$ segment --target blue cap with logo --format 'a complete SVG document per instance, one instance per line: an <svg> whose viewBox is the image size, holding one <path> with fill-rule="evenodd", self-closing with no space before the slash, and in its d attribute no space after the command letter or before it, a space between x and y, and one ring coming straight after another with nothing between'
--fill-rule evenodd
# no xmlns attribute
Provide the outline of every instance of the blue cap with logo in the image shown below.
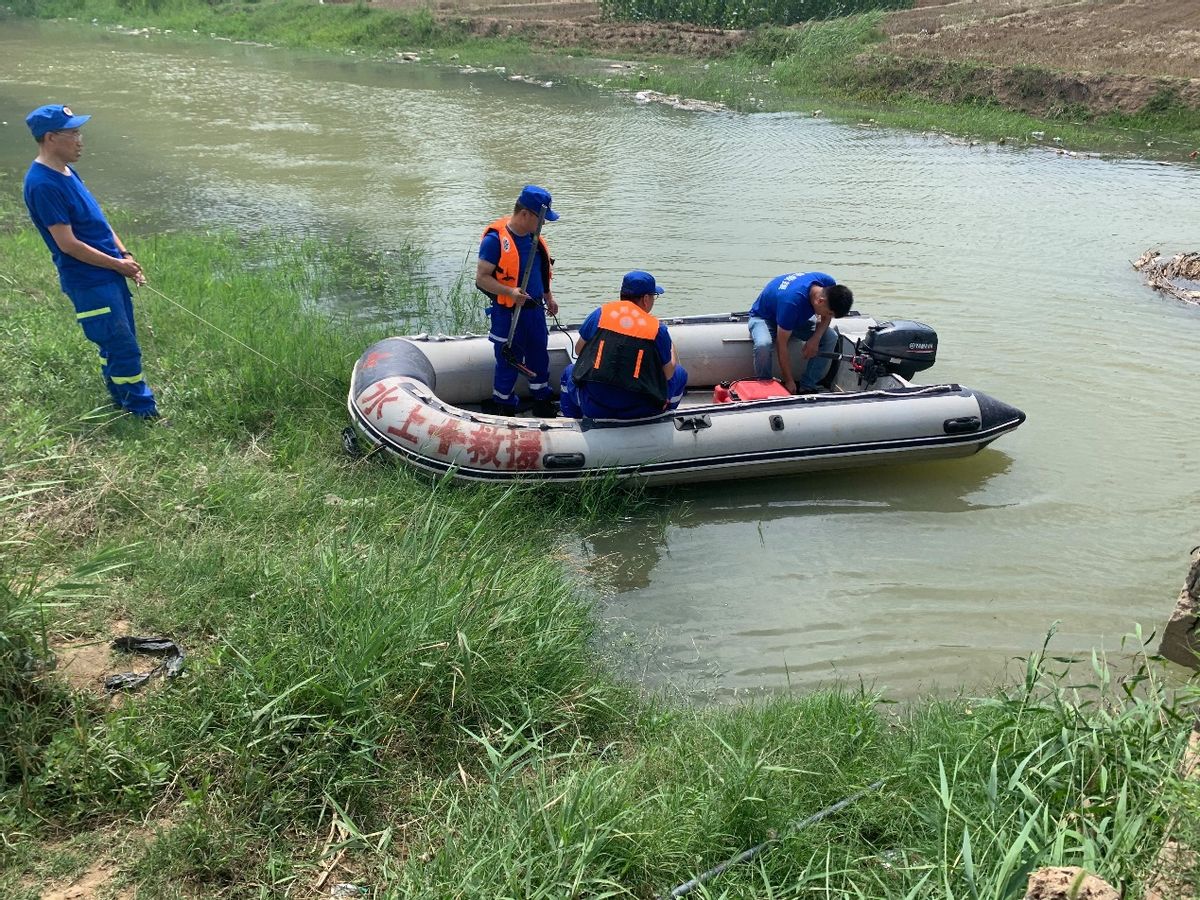
<svg viewBox="0 0 1200 900"><path fill-rule="evenodd" d="M80 127L90 119L91 115L75 115L69 107L64 105L46 105L32 111L25 120L35 139L40 138L48 132L66 130Z"/></svg>
<svg viewBox="0 0 1200 900"><path fill-rule="evenodd" d="M558 213L550 209L551 201L551 194L541 187L534 185L526 185L517 200L518 204L538 215L545 206L547 221L556 221L560 217Z"/></svg>
<svg viewBox="0 0 1200 900"><path fill-rule="evenodd" d="M620 293L624 295L640 297L646 294L661 294L665 291L661 286L657 286L655 279L650 273L644 271L636 270L627 273L623 278Z"/></svg>

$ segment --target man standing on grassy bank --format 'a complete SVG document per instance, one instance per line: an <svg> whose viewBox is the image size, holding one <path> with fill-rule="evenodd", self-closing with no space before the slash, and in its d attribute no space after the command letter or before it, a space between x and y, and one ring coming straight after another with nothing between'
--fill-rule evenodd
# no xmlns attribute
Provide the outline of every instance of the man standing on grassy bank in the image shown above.
<svg viewBox="0 0 1200 900"><path fill-rule="evenodd" d="M789 393L815 393L830 367L830 360L817 355L822 352L830 352L836 347L836 338L829 328L831 319L845 317L852 307L853 295L848 287L839 284L829 275L819 272L782 274L767 283L750 310L749 328L754 347L755 378L766 379L772 378L773 352L779 363L781 380ZM792 373L789 345L791 339L804 340L803 357L807 363L798 381Z"/></svg>
<svg viewBox="0 0 1200 900"><path fill-rule="evenodd" d="M483 232L477 265L476 286L491 299L489 337L495 348L493 396L484 411L502 415L515 415L519 406L515 388L519 372L506 357L504 347L508 341L514 312L518 315L517 328L512 337L512 351L533 374L528 377L533 403L533 415L551 419L556 416L549 380L548 333L546 314L556 315L558 308L550 287L552 261L546 241L538 233L535 247L534 238L543 208L546 221L556 221L560 214L550 209L551 194L536 185L526 185L517 199L512 215L492 222Z"/></svg>
<svg viewBox="0 0 1200 900"><path fill-rule="evenodd" d="M132 298L126 279L145 284L142 268L118 237L72 165L83 153L81 128L91 115L75 115L67 105L46 105L32 111L25 120L40 149L24 180L24 199L32 220L48 247L59 273L61 288L71 301L85 336L98 346L105 383L116 406L144 420L158 418L154 395L145 382L133 314Z"/></svg>

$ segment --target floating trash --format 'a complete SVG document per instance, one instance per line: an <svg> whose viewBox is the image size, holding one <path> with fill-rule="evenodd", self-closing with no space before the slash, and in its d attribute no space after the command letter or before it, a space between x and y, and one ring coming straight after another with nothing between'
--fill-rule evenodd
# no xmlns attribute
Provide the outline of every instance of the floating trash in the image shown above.
<svg viewBox="0 0 1200 900"><path fill-rule="evenodd" d="M1145 275L1150 286L1189 304L1200 305L1200 290L1194 289L1179 282L1200 284L1200 253L1180 253L1166 260L1161 259L1160 251L1151 249L1132 263L1133 267Z"/></svg>

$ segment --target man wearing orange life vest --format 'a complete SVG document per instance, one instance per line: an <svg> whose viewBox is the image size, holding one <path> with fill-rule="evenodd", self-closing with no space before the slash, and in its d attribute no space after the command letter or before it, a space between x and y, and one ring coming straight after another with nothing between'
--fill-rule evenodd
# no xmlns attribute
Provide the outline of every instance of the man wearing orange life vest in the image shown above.
<svg viewBox="0 0 1200 900"><path fill-rule="evenodd" d="M593 312L582 325L576 347L578 361L566 369L562 377L561 407L563 415L570 418L635 419L654 416L677 407L685 392L688 373L680 365L667 329L650 313L656 298L663 290L646 271L631 271L623 277L619 300L608 303Z"/></svg>
<svg viewBox="0 0 1200 900"><path fill-rule="evenodd" d="M536 417L553 418L556 414L549 379L548 334L546 314L556 315L558 307L550 288L552 260L546 241L539 236L537 248L532 244L542 208L547 222L557 221L559 214L551 209L551 193L535 185L526 185L517 199L512 215L492 222L485 230L480 244L475 285L491 299L489 339L494 343L495 363L492 398L483 405L486 412L514 416L519 405L515 388L519 372L505 357L502 349L507 342L515 306L522 305L511 347L518 359L534 373L529 379L529 388L534 401L532 412ZM525 291L521 289L526 269L531 267Z"/></svg>

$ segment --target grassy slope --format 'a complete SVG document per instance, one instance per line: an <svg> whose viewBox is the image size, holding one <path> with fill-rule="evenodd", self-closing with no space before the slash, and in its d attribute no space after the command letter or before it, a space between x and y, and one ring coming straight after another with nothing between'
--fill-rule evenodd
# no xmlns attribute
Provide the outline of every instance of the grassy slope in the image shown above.
<svg viewBox="0 0 1200 900"><path fill-rule="evenodd" d="M1200 113L1179 107L1166 96L1138 115L1093 115L1075 106L1047 121L1015 111L978 92L978 65L960 62L943 68L932 82L918 87L906 78L906 62L877 56L879 12L794 28L757 30L740 51L730 57L704 60L659 56L634 72L597 74L586 58L566 59L566 53L587 55L587 47L538 48L520 38L471 37L469 23L455 18L435 20L429 11L372 10L365 4L319 6L309 0L264 0L254 3L213 3L191 0L16 0L11 7L18 13L45 17L68 16L130 26L147 24L184 34L199 33L292 46L367 53L389 53L398 49L415 49L437 61L479 65L503 64L528 74L559 79L576 77L607 88L658 91L725 103L738 110L806 110L822 106L825 115L917 130L937 130L979 139L1156 154L1175 157L1200 143Z"/></svg>
<svg viewBox="0 0 1200 900"><path fill-rule="evenodd" d="M339 863L334 879L372 885L379 896L644 896L661 891L882 776L887 787L717 882L729 898L805 893L821 896L1002 896L1034 862L1083 863L1116 882L1137 885L1159 842L1183 730L1174 706L1150 680L1129 697L1109 685L1100 704L1064 693L1033 658L1026 683L979 704L931 702L895 715L873 697L842 690L701 712L637 697L606 674L588 597L556 550L555 527L586 527L580 509L604 516L627 498L435 486L379 461L352 462L338 452L342 399L351 362L374 334L311 311L333 284L320 249L218 235L171 235L132 242L153 281L178 305L142 291L138 301L147 370L175 427L152 428L94 407L105 400L90 348L78 333L39 239L8 200L0 236L0 347L4 528L0 575L0 765L0 895L35 898L45 878L71 875L106 853L143 896L240 895L310 887L332 858ZM178 638L190 653L186 680L141 692L115 708L32 667L44 634L105 638L114 619ZM431 299L425 315L455 315L450 299ZM197 323L192 313L217 322L230 338ZM401 271L388 289L406 292Z"/></svg>

